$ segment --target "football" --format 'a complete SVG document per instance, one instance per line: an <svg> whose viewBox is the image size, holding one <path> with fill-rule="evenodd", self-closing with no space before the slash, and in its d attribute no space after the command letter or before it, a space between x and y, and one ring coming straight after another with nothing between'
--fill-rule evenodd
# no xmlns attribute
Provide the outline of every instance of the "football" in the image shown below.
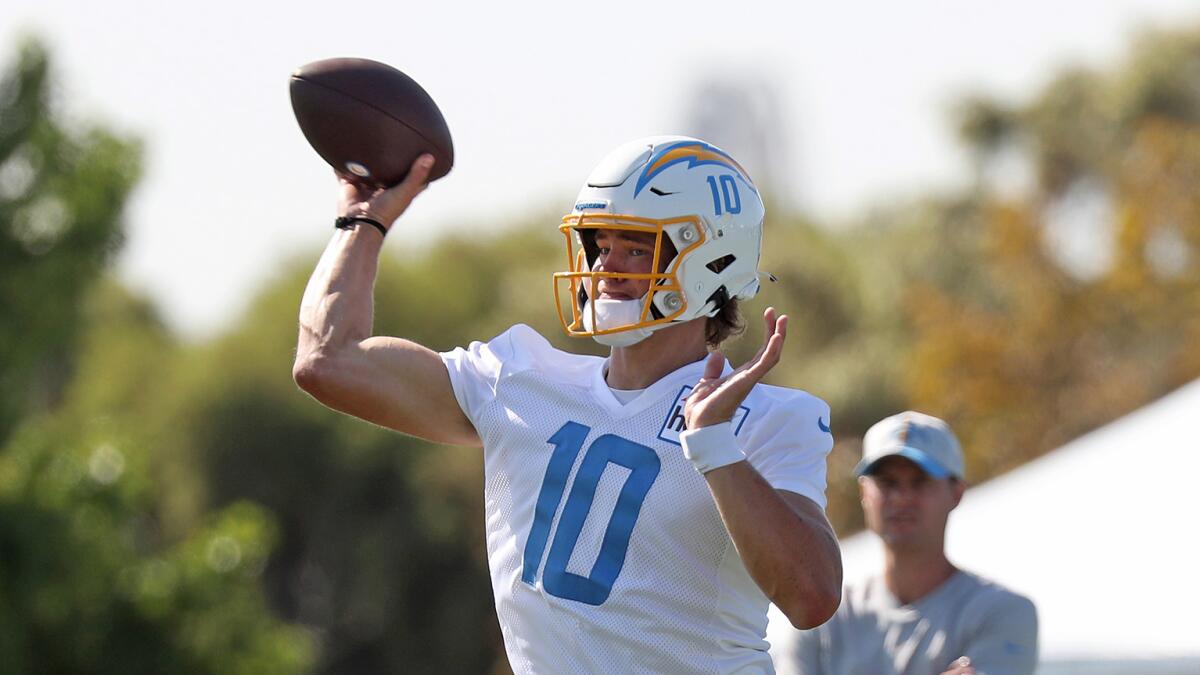
<svg viewBox="0 0 1200 675"><path fill-rule="evenodd" d="M443 115L431 97L416 81L393 67L371 60L355 58L335 58L313 62L298 69L291 76L290 93L293 110L303 134L320 156L338 171L368 184L391 186L402 181L414 160L422 153L431 153L436 159L429 181L443 177L451 170L454 158L451 136Z"/></svg>

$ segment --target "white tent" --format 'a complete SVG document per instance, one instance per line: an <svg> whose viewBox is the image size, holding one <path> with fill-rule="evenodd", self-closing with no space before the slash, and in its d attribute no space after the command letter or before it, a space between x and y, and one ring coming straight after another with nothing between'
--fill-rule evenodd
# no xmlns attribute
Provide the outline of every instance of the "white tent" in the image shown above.
<svg viewBox="0 0 1200 675"><path fill-rule="evenodd" d="M947 534L948 557L957 565L997 581L1033 599L1039 611L1042 672L1100 672L1079 662L1147 660L1133 672L1151 672L1150 661L1173 665L1153 672L1200 672L1200 529L1196 522L1200 512L1200 381L1196 381L1152 404L983 485L969 489L959 507L952 513ZM882 546L873 534L866 532L842 540L845 577L849 583L882 568ZM767 638L781 648L791 639L792 627L774 607Z"/></svg>

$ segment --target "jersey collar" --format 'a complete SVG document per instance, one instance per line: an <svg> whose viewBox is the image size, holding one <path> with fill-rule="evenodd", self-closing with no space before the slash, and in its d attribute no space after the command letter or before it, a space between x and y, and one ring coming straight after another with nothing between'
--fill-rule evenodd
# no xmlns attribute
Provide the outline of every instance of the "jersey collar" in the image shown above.
<svg viewBox="0 0 1200 675"><path fill-rule="evenodd" d="M659 402L666 395L673 394L684 385L695 385L703 375L706 357L685 365L661 378L642 391L640 395L623 405L616 398L605 380L609 359L598 361L593 373L591 387L593 397L613 418L618 419L632 416ZM731 364L725 359L721 375L729 375L732 371Z"/></svg>

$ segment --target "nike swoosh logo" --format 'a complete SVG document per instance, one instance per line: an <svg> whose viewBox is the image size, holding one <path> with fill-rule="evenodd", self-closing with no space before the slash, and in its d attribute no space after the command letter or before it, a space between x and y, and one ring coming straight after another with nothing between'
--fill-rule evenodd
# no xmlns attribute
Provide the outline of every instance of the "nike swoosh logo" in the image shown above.
<svg viewBox="0 0 1200 675"><path fill-rule="evenodd" d="M653 194L660 196L666 196L670 195L677 194L677 192L666 192L659 189L655 187L651 187L650 190Z"/></svg>
<svg viewBox="0 0 1200 675"><path fill-rule="evenodd" d="M818 416L818 426L822 432L829 433L831 428L824 423L822 418Z"/></svg>

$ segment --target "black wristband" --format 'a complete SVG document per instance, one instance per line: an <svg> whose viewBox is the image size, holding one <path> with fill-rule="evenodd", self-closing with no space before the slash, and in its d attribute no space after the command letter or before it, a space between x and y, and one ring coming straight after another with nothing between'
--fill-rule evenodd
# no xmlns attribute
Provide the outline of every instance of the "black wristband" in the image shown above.
<svg viewBox="0 0 1200 675"><path fill-rule="evenodd" d="M376 228L381 234L386 237L388 230L381 222L369 217L360 215L358 216L342 216L335 219L335 228L346 230L354 229L359 222L364 222L369 224Z"/></svg>

